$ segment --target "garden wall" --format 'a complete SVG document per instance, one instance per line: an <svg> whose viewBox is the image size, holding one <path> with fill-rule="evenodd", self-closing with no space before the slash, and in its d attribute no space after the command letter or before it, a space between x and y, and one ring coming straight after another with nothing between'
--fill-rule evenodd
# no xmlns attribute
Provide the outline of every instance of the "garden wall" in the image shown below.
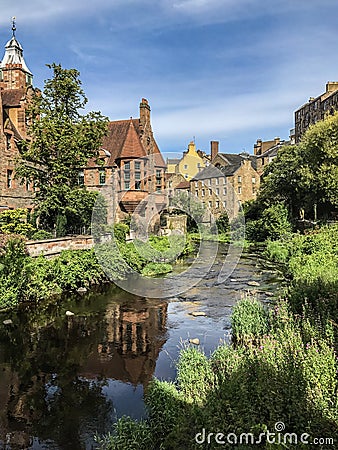
<svg viewBox="0 0 338 450"><path fill-rule="evenodd" d="M89 249L93 247L93 237L89 235L81 236L67 237L33 241L26 241L26 247L28 252L31 257L36 257L42 254L46 257L56 256L61 253L62 250L78 250Z"/></svg>

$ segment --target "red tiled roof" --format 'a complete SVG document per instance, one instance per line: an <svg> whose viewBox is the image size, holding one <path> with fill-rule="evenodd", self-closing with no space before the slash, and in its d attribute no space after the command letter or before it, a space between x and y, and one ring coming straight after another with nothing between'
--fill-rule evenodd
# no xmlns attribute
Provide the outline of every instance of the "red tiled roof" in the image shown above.
<svg viewBox="0 0 338 450"><path fill-rule="evenodd" d="M129 123L124 141L122 147L118 156L120 158L141 158L147 156L147 154L140 140L139 127L135 128L135 122L131 119Z"/></svg>
<svg viewBox="0 0 338 450"><path fill-rule="evenodd" d="M142 144L141 137L143 132L139 119L128 119L130 120L109 121L107 134L103 139L102 148L109 152L111 156L106 160L105 165L109 166L113 166L118 158L140 158L148 156L146 150ZM159 149L155 141L153 141L153 152L155 165L161 167L167 167ZM88 163L89 168L96 166L96 158L92 158Z"/></svg>
<svg viewBox="0 0 338 450"><path fill-rule="evenodd" d="M189 181L183 181L179 183L175 188L176 189L190 189L190 185Z"/></svg>
<svg viewBox="0 0 338 450"><path fill-rule="evenodd" d="M20 101L25 95L25 89L21 88L19 89L8 89L0 91L3 107L11 107L20 106Z"/></svg>
<svg viewBox="0 0 338 450"><path fill-rule="evenodd" d="M137 154L134 156L139 157L140 152L145 157L145 153L141 152L139 146L140 145L138 134L136 131L139 127L139 119L131 119L125 120L113 121L108 124L108 131L103 140L102 147L110 152L111 156L107 165L112 165L117 158L121 158L124 151L130 156L134 148ZM127 143L126 150L124 147L125 141ZM128 141L126 141L128 135Z"/></svg>

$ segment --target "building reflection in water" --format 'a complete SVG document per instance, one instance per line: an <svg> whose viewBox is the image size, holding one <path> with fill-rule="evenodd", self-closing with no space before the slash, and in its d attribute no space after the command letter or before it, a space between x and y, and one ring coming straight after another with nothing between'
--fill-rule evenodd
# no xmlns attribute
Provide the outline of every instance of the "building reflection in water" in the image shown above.
<svg viewBox="0 0 338 450"><path fill-rule="evenodd" d="M125 303L110 303L107 307L105 315L106 327L105 339L98 343L97 351L89 355L86 365L82 368L84 377L98 376L103 376L131 383L135 385L140 384L146 385L152 378L159 353L166 339L167 302L156 303L152 300L135 299L132 305Z"/></svg>
<svg viewBox="0 0 338 450"><path fill-rule="evenodd" d="M2 326L2 316L0 322L0 448L17 449L44 448L34 443L40 441L50 449L81 449L90 448L93 442L93 435L97 432L101 434L110 430L115 405L103 393L103 388L112 380L120 380L122 387L129 383L135 386L141 384L145 387L153 376L157 358L166 339L167 302L140 298L118 291L118 295L103 295L67 304L75 312L74 316L66 317L60 307L51 307L48 311L18 314L13 320L13 326Z"/></svg>

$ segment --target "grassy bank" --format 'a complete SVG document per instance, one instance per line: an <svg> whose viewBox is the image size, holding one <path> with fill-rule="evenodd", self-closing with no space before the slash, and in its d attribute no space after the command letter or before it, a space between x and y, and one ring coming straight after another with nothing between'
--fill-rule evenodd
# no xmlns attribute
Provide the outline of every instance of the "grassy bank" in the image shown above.
<svg viewBox="0 0 338 450"><path fill-rule="evenodd" d="M195 247L191 239L183 236L173 236L170 240L166 237L150 236L148 242L136 241L129 243L125 243L125 235L117 233L116 240L111 243L97 245L95 249L87 250L64 251L58 256L52 259L47 259L42 256L33 259L26 253L24 237L17 235L0 235L0 309L6 309L16 307L19 303L32 302L37 303L45 299L59 296L65 292L74 291L81 287L89 288L93 285L127 277L130 272L134 270L145 276L154 276L170 272L176 259L194 251Z"/></svg>
<svg viewBox="0 0 338 450"><path fill-rule="evenodd" d="M255 299L243 298L234 309L232 317L233 344L220 346L209 358L195 347L188 347L182 351L179 359L177 379L173 382L163 382L155 380L151 383L145 397L149 417L142 421L134 421L128 418L122 418L115 424L113 432L99 441L101 449L132 450L157 450L215 448L254 448L256 440L261 439L260 448L305 448L316 443L315 439L322 439L316 448L334 448L331 439L337 444L338 440L337 329L337 297L338 227L329 227L304 236L294 235L285 240L267 242L265 253L268 257L283 264L285 272L290 280L287 298L280 301L273 309L267 310ZM279 442L267 439L267 432L275 433L280 430ZM216 441L216 433L223 433L217 437L221 444ZM302 434L307 443L300 442Z"/></svg>

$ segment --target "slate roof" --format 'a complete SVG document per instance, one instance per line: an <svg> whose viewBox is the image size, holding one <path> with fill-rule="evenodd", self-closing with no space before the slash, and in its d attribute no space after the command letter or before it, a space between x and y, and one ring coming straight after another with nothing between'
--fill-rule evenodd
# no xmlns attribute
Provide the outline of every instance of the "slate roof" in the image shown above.
<svg viewBox="0 0 338 450"><path fill-rule="evenodd" d="M262 154L257 156L257 158L272 157L278 156L277 155L278 151L285 145L291 145L291 141L281 141L281 142L273 146L268 149L263 153Z"/></svg>
<svg viewBox="0 0 338 450"><path fill-rule="evenodd" d="M233 175L240 167L243 160L250 159L252 167L256 170L257 166L257 160L255 156L246 153L236 154L229 154L219 153L226 165L220 167L216 167L211 165L205 168L192 178L192 182L193 181L203 180L211 178L217 178L223 176L227 177Z"/></svg>

